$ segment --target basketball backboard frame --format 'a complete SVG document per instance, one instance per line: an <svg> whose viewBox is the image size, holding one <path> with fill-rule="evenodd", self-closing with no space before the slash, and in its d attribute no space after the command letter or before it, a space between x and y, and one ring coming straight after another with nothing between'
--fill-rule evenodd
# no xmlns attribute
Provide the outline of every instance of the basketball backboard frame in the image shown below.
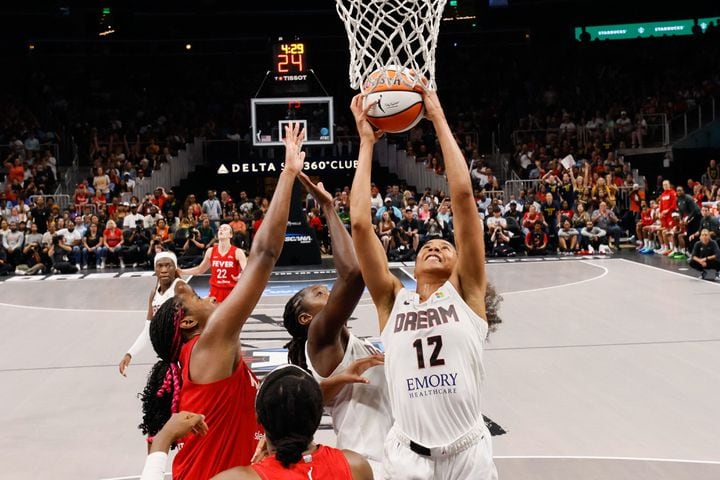
<svg viewBox="0 0 720 480"><path fill-rule="evenodd" d="M306 132L305 145L332 145L334 141L334 118L333 97L281 97L255 98L251 99L251 113L253 146L268 147L283 146L283 129L284 125L293 121L301 122Z"/></svg>

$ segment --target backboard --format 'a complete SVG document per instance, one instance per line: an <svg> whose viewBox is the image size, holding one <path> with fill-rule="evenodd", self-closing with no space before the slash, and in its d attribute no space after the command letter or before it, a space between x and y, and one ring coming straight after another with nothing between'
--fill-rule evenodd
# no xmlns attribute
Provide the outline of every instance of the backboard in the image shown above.
<svg viewBox="0 0 720 480"><path fill-rule="evenodd" d="M279 97L275 98L251 98L251 110L253 146L283 146L284 128L290 122L299 122L306 130L305 145L329 145L334 143L334 128L333 97Z"/></svg>

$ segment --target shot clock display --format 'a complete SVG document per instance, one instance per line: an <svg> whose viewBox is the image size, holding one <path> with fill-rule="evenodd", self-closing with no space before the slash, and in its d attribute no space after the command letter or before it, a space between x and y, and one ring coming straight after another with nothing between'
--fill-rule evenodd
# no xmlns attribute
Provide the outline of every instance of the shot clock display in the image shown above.
<svg viewBox="0 0 720 480"><path fill-rule="evenodd" d="M273 52L273 67L275 75L279 77L287 77L291 78L295 76L300 76L305 74L307 68L306 57L306 46L304 42L279 42L274 45Z"/></svg>

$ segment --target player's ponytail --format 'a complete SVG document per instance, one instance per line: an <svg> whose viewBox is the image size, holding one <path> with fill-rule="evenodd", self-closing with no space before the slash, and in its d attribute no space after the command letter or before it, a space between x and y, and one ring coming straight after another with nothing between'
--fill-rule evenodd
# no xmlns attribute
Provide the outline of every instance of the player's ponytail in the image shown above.
<svg viewBox="0 0 720 480"><path fill-rule="evenodd" d="M305 354L305 346L307 339L308 331L308 327L299 323L299 317L302 312L302 301L306 290L304 289L297 292L286 304L283 316L283 322L284 326L292 338L284 347L288 349L288 363L299 366L304 369L308 370Z"/></svg>
<svg viewBox="0 0 720 480"><path fill-rule="evenodd" d="M165 302L155 314L150 325L150 337L154 350L160 359L153 367L149 375L145 389L139 395L142 402L143 416L143 421L138 427L144 434L153 437L164 425L172 414L179 411L180 392L182 387L182 381L179 358L183 341L180 329L180 323L185 313L177 299L171 298Z"/></svg>
<svg viewBox="0 0 720 480"><path fill-rule="evenodd" d="M502 319L498 316L498 307L503 298L500 294L498 294L494 286L488 282L486 286L485 299L486 319L488 323L488 334L495 331L498 324L502 323Z"/></svg>
<svg viewBox="0 0 720 480"><path fill-rule="evenodd" d="M277 460L286 468L300 461L302 457L302 454L308 447L313 438L312 436L308 437L303 435L295 435L291 434L272 444L276 450L275 455Z"/></svg>
<svg viewBox="0 0 720 480"><path fill-rule="evenodd" d="M276 369L266 376L256 397L256 411L258 420L265 430L267 437L276 449L275 458L286 468L300 461L303 453L310 446L322 416L322 394L318 383L305 371L294 365L286 365Z"/></svg>

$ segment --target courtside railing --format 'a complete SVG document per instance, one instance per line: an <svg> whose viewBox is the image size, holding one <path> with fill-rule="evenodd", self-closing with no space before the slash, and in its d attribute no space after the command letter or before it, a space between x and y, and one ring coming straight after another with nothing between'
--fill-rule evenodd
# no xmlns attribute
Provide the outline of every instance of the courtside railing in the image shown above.
<svg viewBox="0 0 720 480"><path fill-rule="evenodd" d="M199 165L203 163L203 139L197 137L193 143L186 144L184 149L178 150L178 154L169 161L161 164L160 169L153 171L151 176L144 182L140 185L136 184L133 190L133 194L142 200L146 195L152 194L158 187L168 189L177 184L183 179L187 177Z"/></svg>

